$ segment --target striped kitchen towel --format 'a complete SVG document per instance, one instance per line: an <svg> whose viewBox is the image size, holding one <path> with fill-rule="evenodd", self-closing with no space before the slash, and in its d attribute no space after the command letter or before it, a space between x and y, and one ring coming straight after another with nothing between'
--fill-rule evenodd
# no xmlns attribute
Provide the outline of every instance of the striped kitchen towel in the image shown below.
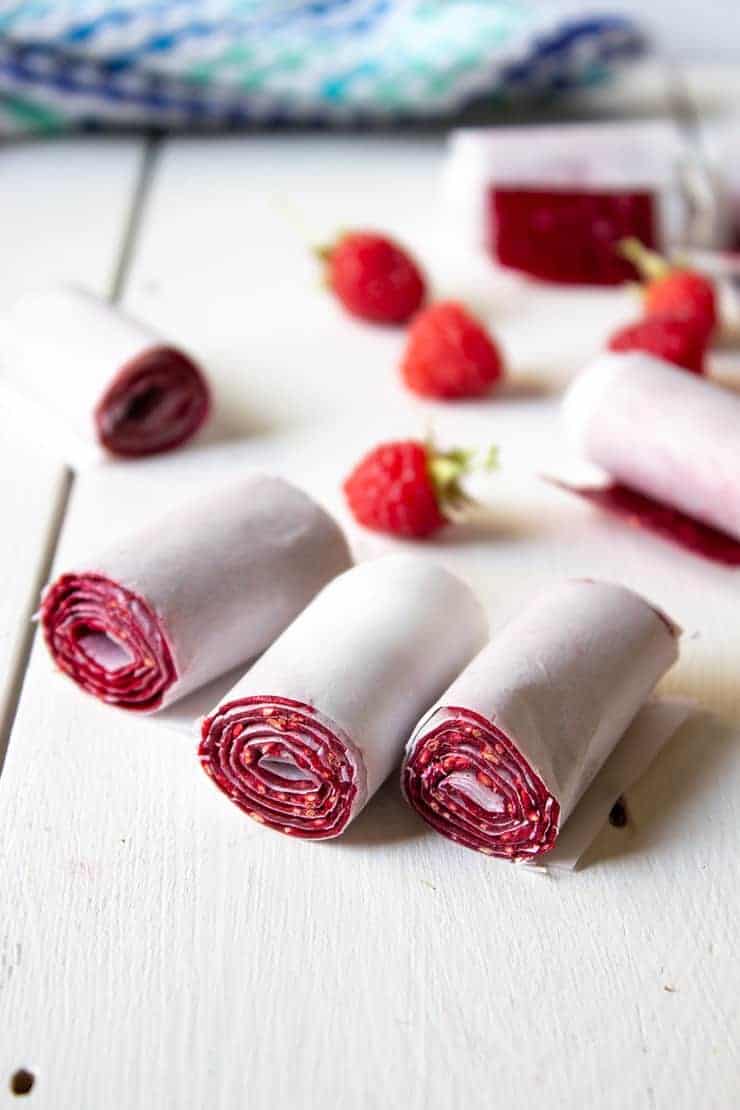
<svg viewBox="0 0 740 1110"><path fill-rule="evenodd" d="M530 3L525 0L137 0L68 0L64 2L0 0L0 134L118 126L178 129L251 125L380 123L449 116L476 99L502 105L521 95L547 96L572 87L601 80L618 61L638 55L645 47L641 31L630 18L603 11L596 15L571 2Z"/></svg>

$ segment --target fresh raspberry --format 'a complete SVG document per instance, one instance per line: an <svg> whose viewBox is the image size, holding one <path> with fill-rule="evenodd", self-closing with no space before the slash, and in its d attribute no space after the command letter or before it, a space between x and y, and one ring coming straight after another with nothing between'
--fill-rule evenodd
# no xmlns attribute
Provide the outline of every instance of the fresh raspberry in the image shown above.
<svg viewBox="0 0 740 1110"><path fill-rule="evenodd" d="M645 310L648 315L674 315L693 320L701 327L707 337L711 336L717 324L717 311L715 290L712 282L705 276L694 271L675 269L661 279L650 283L645 290Z"/></svg>
<svg viewBox="0 0 740 1110"><path fill-rule="evenodd" d="M638 240L626 239L620 245L621 253L634 264L644 277L644 308L646 315L670 316L693 320L703 331L708 340L718 323L717 294L713 283L709 277L695 270L673 266L658 254L645 248Z"/></svg>
<svg viewBox="0 0 740 1110"><path fill-rule="evenodd" d="M450 522L445 510L458 510L471 503L460 487L460 478L470 471L474 453L458 449L438 453L431 445L414 440L388 442L377 447L363 458L344 482L343 488L350 508L357 521L370 529L400 536L419 538L428 536ZM487 470L496 465L496 452L492 449L482 464Z"/></svg>
<svg viewBox="0 0 740 1110"><path fill-rule="evenodd" d="M459 302L438 302L417 315L411 326L401 368L402 377L409 388L421 395L447 399L481 396L503 376L503 364L499 351L484 327Z"/></svg>
<svg viewBox="0 0 740 1110"><path fill-rule="evenodd" d="M655 315L647 317L614 333L608 343L609 349L616 351L644 351L696 374L704 374L704 357L707 344L706 335L694 319Z"/></svg>
<svg viewBox="0 0 740 1110"><path fill-rule="evenodd" d="M318 252L326 264L328 285L351 314L371 322L393 324L405 322L414 314L423 302L426 290L423 275L414 261L405 250L386 236L367 231L357 231L344 233L335 244Z"/></svg>

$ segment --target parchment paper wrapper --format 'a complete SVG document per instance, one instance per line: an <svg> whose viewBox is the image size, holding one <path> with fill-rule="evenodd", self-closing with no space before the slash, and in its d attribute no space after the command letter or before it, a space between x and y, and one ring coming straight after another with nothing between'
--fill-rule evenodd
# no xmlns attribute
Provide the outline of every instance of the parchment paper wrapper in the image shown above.
<svg viewBox="0 0 740 1110"><path fill-rule="evenodd" d="M409 802L434 829L461 844L493 856L521 862L539 860L553 849L560 831L646 701L658 680L677 659L679 629L645 600L623 587L587 580L560 583L535 600L487 645L418 724L408 744L402 774L402 787Z"/></svg>
<svg viewBox="0 0 740 1110"><path fill-rule="evenodd" d="M202 372L186 354L165 342L157 334L86 291L70 287L22 297L1 324L5 372L12 384L25 390L55 414L83 441L91 441L118 456L141 456L169 450L189 439L205 421L210 407L209 391Z"/></svg>
<svg viewBox="0 0 740 1110"><path fill-rule="evenodd" d="M634 273L628 265L619 261L615 243L630 234L661 249L671 242L691 240L691 222L700 204L713 211L719 200L709 184L697 199L699 169L672 122L629 122L631 123L563 124L557 127L477 128L454 131L443 173L443 188L450 223L468 245L486 247L500 261L507 263L508 239L515 236L522 251L528 241L534 250L558 230L553 219L570 220L570 258L564 258L564 280L606 282L623 281ZM516 204L496 204L495 191L508 195L519 192L533 224L525 226L524 207ZM696 245L716 245L717 237L710 220L711 230L703 229ZM550 195L551 205L533 205L537 192ZM500 226L500 219L514 220L517 226ZM535 273L537 269L525 264L516 268ZM565 209L568 194L572 194L572 203ZM604 255L599 265L595 255L600 252ZM557 249L555 241L547 246L550 251Z"/></svg>
<svg viewBox="0 0 740 1110"><path fill-rule="evenodd" d="M392 556L362 564L332 582L232 690L202 725L201 765L217 786L250 817L276 830L305 839L324 839L338 836L363 807L400 760L405 740L415 720L481 647L486 637L486 622L481 606L465 584L437 565L413 556Z"/></svg>
<svg viewBox="0 0 740 1110"><path fill-rule="evenodd" d="M580 455L606 472L613 481L650 499L654 508L622 495L625 516L632 506L632 516L694 549L725 562L738 562L740 551L740 397L731 391L643 353L605 354L580 375L566 395L562 408L569 441ZM619 511L619 496L611 491L610 498L576 485L576 490ZM654 511L656 506L671 506L681 514L680 518ZM700 523L733 539L731 543L700 528Z"/></svg>
<svg viewBox="0 0 740 1110"><path fill-rule="evenodd" d="M555 846L541 861L547 868L573 870L604 824L616 800L640 779L666 742L673 737L690 716L696 705L689 699L665 698L650 701L639 711L622 738L597 774L558 836Z"/></svg>
<svg viewBox="0 0 740 1110"><path fill-rule="evenodd" d="M46 643L57 665L83 689L107 702L129 710L152 711L167 705L242 662L247 662L269 646L327 582L352 564L343 534L331 517L306 494L279 478L251 474L177 510L56 579L44 592L40 615Z"/></svg>

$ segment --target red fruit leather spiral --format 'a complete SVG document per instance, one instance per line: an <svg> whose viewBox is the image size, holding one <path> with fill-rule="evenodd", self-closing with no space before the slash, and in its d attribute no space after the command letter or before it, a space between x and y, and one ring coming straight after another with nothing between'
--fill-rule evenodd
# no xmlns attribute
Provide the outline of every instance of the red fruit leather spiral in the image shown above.
<svg viewBox="0 0 740 1110"><path fill-rule="evenodd" d="M102 575L90 574L65 574L58 578L44 594L40 614L44 638L57 666L87 692L106 702L131 710L150 711L159 707L165 692L178 678L171 649L161 622L146 601L134 593Z"/></svg>
<svg viewBox="0 0 740 1110"><path fill-rule="evenodd" d="M226 703L203 722L199 758L204 770L238 807L255 820L278 831L304 839L325 839L339 835L351 818L353 804L358 793L361 762L356 759L349 741L334 724L309 705L281 697L262 697L256 696Z"/></svg>
<svg viewBox="0 0 740 1110"><path fill-rule="evenodd" d="M172 347L160 346L148 349L131 360L120 369L95 408L94 419L100 441L109 451L120 456L137 457L173 449L191 437L206 420L210 405L208 387L198 367L183 353Z"/></svg>
<svg viewBox="0 0 740 1110"><path fill-rule="evenodd" d="M559 826L560 806L540 778L504 733L484 717L463 707L445 707L437 710L423 727L403 771L403 790L410 804L437 831L456 842L489 855L514 861L523 861L544 854L554 846Z"/></svg>

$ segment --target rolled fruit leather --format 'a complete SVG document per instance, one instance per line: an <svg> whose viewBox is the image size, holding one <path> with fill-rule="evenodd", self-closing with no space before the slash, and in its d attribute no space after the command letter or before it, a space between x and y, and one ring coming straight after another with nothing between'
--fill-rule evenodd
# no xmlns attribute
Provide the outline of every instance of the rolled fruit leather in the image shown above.
<svg viewBox="0 0 740 1110"><path fill-rule="evenodd" d="M633 121L629 123L569 124L559 126L463 129L453 133L442 179L451 228L471 247L485 247L499 264L538 279L561 283L611 285L638 278L635 269L618 253L619 240L630 237L663 251L672 243L713 248L724 243L728 231L716 169L707 165L686 143L673 122Z"/></svg>
<svg viewBox="0 0 740 1110"><path fill-rule="evenodd" d="M740 565L740 398L734 393L702 377L675 370L673 366L645 353L604 354L578 376L563 400L563 415L567 436L576 454L606 473L612 484L605 485L558 483L600 506L654 530L704 556L732 565Z"/></svg>
<svg viewBox="0 0 740 1110"><path fill-rule="evenodd" d="M328 514L305 493L280 478L251 473L195 500L62 573L43 593L40 615L45 641L57 666L87 692L119 708L148 712L162 708L241 663L247 663L271 644L325 584L352 565L349 550L340 528Z"/></svg>
<svg viewBox="0 0 740 1110"><path fill-rule="evenodd" d="M534 600L487 645L421 720L408 742L402 773L403 792L414 809L437 831L461 845L497 857L520 862L537 862L554 848L561 829L645 703L657 682L677 659L679 630L666 616L636 594L620 586L587 580L561 582ZM602 819L620 791L619 783Z"/></svg>
<svg viewBox="0 0 740 1110"><path fill-rule="evenodd" d="M95 442L113 455L128 457L144 456L173 449L193 436L206 420L211 403L205 376L190 357L148 328L92 294L71 286L21 297L1 324L6 368L9 379L55 413L81 439Z"/></svg>
<svg viewBox="0 0 740 1110"><path fill-rule="evenodd" d="M481 606L467 586L443 568L414 556L389 556L360 565L330 583L203 722L199 756L204 770L225 795L249 816L272 829L303 839L326 839L340 835L400 761L406 736L419 714L436 697L482 646L486 637L486 621Z"/></svg>

